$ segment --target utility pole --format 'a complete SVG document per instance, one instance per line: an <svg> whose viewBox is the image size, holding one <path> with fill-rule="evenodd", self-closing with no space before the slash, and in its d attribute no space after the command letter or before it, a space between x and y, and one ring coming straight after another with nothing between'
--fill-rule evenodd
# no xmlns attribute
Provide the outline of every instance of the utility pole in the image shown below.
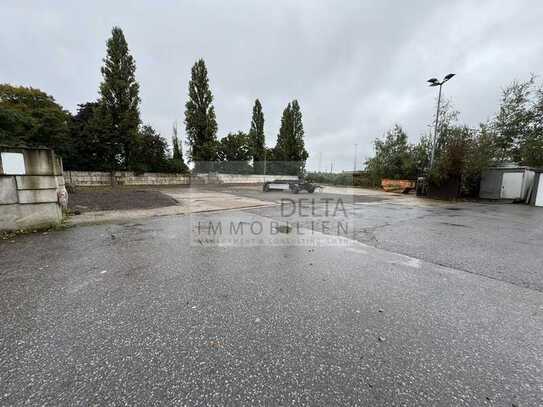
<svg viewBox="0 0 543 407"><path fill-rule="evenodd" d="M319 152L318 170L319 174L321 171L322 155L322 152Z"/></svg>
<svg viewBox="0 0 543 407"><path fill-rule="evenodd" d="M356 172L357 168L357 148L358 144L355 143L354 145L355 149L354 156L354 166L353 173Z"/></svg>
<svg viewBox="0 0 543 407"><path fill-rule="evenodd" d="M430 165L429 169L431 170L433 167L435 156L435 152L438 136L437 132L438 132L439 117L440 111L440 103L442 91L442 85L456 75L451 73L447 74L441 82L436 78L431 78L426 82L429 82L431 87L439 86L438 100L436 113L434 133L432 143L430 158Z"/></svg>

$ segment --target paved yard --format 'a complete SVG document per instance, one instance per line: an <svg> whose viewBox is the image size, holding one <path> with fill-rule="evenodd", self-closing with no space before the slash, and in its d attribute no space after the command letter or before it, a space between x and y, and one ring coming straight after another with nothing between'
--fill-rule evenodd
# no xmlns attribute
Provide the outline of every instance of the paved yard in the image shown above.
<svg viewBox="0 0 543 407"><path fill-rule="evenodd" d="M362 191L355 195L332 189L328 193L296 196L279 193L263 194L253 187L197 189L187 203L200 205L197 212L85 226L62 231L16 237L14 243L0 242L0 404L223 405L459 405L534 406L543 404L543 210L526 206L420 201L415 198ZM215 208L205 212L206 199L214 200L227 194L237 209ZM326 205L336 205L340 199L346 210L326 216ZM294 197L295 213L284 204ZM337 224L348 225L339 234Z"/></svg>

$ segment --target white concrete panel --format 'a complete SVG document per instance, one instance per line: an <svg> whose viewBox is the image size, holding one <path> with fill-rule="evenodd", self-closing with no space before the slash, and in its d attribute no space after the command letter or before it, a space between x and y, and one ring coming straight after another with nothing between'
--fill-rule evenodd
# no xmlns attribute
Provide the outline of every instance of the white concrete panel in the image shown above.
<svg viewBox="0 0 543 407"><path fill-rule="evenodd" d="M3 172L6 175L13 175L26 174L26 170L24 156L22 153L2 152L1 157Z"/></svg>

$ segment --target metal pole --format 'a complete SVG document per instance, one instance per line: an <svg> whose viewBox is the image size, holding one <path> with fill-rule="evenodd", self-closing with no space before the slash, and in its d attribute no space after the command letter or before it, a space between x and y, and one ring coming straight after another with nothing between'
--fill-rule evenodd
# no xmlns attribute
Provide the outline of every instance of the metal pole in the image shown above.
<svg viewBox="0 0 543 407"><path fill-rule="evenodd" d="M355 146L354 161L354 168L353 173L356 172L357 168L357 145L359 145L355 143L354 146Z"/></svg>
<svg viewBox="0 0 543 407"><path fill-rule="evenodd" d="M434 159L437 140L438 122L439 121L440 105L441 94L443 82L439 84L439 90L437 107L435 124L434 135L432 145L430 163L430 171L433 167Z"/></svg>
<svg viewBox="0 0 543 407"><path fill-rule="evenodd" d="M319 174L321 171L322 155L322 152L319 152L318 170Z"/></svg>

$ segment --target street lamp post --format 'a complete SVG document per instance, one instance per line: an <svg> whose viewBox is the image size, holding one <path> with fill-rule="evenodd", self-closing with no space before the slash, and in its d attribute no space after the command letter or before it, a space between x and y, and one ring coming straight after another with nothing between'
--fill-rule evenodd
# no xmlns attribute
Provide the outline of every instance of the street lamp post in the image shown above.
<svg viewBox="0 0 543 407"><path fill-rule="evenodd" d="M430 165L429 169L431 170L433 167L435 152L436 145L437 141L437 135L439 120L440 107L440 103L442 91L442 85L456 75L452 73L448 73L441 82L436 78L431 78L426 82L429 82L431 87L439 86L438 100L437 107L436 115L434 132L431 151L430 160Z"/></svg>

